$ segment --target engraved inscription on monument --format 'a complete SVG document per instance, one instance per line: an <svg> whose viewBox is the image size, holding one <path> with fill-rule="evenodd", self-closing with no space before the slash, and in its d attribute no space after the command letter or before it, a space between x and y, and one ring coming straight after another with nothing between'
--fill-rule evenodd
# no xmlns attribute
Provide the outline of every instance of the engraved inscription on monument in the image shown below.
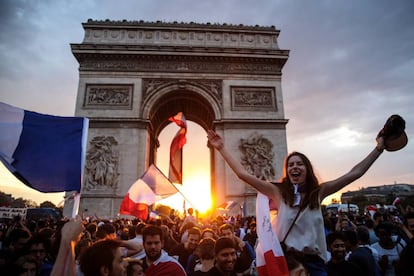
<svg viewBox="0 0 414 276"><path fill-rule="evenodd" d="M85 108L97 109L101 108L122 109L132 109L132 97L133 85L119 85L103 84L105 85L97 84L87 84L86 89L84 105Z"/></svg>

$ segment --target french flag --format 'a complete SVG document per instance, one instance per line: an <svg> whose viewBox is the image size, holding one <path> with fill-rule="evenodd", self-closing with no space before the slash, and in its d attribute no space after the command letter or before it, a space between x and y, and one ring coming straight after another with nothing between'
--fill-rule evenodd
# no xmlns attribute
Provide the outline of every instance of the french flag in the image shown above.
<svg viewBox="0 0 414 276"><path fill-rule="evenodd" d="M186 119L183 113L179 112L174 116L169 118L169 121L175 122L180 128L180 129L176 134L170 146L170 161L169 174L169 178L172 182L182 184L182 149L186 142L186 138L187 128Z"/></svg>
<svg viewBox="0 0 414 276"><path fill-rule="evenodd" d="M401 199L398 197L396 197L392 204L392 205L396 206L397 204L401 203Z"/></svg>
<svg viewBox="0 0 414 276"><path fill-rule="evenodd" d="M372 219L373 217L373 216L378 210L378 208L376 206L370 205L368 206L367 206L366 210L368 211L371 217Z"/></svg>
<svg viewBox="0 0 414 276"><path fill-rule="evenodd" d="M120 214L131 215L144 220L148 218L148 206L154 204L156 200L168 197L178 192L177 188L169 180L154 164L151 164L143 175L130 187L121 204L120 209Z"/></svg>
<svg viewBox="0 0 414 276"><path fill-rule="evenodd" d="M89 122L87 118L77 117L64 117L47 115L25 110L0 102L0 158L4 165L21 181L32 188L41 192L52 192L75 191L80 192L83 170L85 161L88 129Z"/></svg>
<svg viewBox="0 0 414 276"><path fill-rule="evenodd" d="M256 201L257 233L259 241L256 250L256 263L258 274L261 276L284 275L288 276L289 272L286 260L284 254L277 236L273 231L270 218L270 214L269 201L268 197L258 192Z"/></svg>

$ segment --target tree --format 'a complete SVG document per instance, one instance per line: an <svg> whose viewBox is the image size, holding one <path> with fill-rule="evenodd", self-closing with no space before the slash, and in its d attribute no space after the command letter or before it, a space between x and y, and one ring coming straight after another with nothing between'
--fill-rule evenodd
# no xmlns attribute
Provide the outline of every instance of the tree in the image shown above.
<svg viewBox="0 0 414 276"><path fill-rule="evenodd" d="M33 207L37 207L37 203L32 200L22 199L24 198L20 197L16 199L15 199L11 202L10 207L17 208L24 208Z"/></svg>
<svg viewBox="0 0 414 276"><path fill-rule="evenodd" d="M26 207L31 208L37 208L38 206L38 205L35 201L28 199L30 200L26 200Z"/></svg>
<svg viewBox="0 0 414 276"><path fill-rule="evenodd" d="M45 201L41 203L39 207L42 208L56 208L56 205L53 203L49 201Z"/></svg>
<svg viewBox="0 0 414 276"><path fill-rule="evenodd" d="M0 206L2 206L6 207L10 206L13 200L14 200L12 196L10 195L12 194L7 194L3 192L0 191Z"/></svg>
<svg viewBox="0 0 414 276"><path fill-rule="evenodd" d="M28 199L24 199L21 197L20 197L16 199L10 194L7 194L1 191L0 192L0 206L16 208L20 208L37 207L37 203L35 201Z"/></svg>

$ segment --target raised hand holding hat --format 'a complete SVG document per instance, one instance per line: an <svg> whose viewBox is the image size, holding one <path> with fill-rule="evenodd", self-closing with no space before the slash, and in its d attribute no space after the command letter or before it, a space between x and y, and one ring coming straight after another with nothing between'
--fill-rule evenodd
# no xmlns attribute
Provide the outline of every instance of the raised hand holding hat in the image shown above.
<svg viewBox="0 0 414 276"><path fill-rule="evenodd" d="M384 126L380 131L376 137L383 137L384 141L385 149L388 151L396 151L401 149L408 143L408 139L405 130L405 121L400 115L394 114L388 118Z"/></svg>

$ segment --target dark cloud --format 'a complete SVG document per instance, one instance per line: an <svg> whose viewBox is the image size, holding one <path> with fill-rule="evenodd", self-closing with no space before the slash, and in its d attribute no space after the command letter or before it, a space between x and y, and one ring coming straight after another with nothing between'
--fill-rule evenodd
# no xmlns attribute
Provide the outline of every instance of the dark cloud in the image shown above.
<svg viewBox="0 0 414 276"><path fill-rule="evenodd" d="M412 16L413 6L408 0L402 6L386 1L377 1L375 5L368 1L328 2L318 5L308 2L299 10L290 9L290 15L296 15L294 20L289 20L288 15L283 16L288 19L284 24L283 34L280 38L280 43L283 47L291 49L291 56L284 70L284 94L286 114L292 121L291 131L296 134L316 133L321 129L317 127L333 128L344 122L358 121L372 131L373 120L390 113L380 109L379 102L392 110L406 114L410 119L414 119L408 112L413 99L409 92L414 88L407 75L412 75L408 69L414 60L414 20ZM318 125L311 127L305 124L309 120ZM293 122L299 123L296 127Z"/></svg>
<svg viewBox="0 0 414 276"><path fill-rule="evenodd" d="M360 152L373 145L373 139L390 114L398 113L406 119L408 138L413 137L414 114L411 110L414 102L414 2L410 0L391 1L387 0L310 1L306 0L285 1L281 0L216 0L196 1L186 0L164 1L160 0L144 1L81 0L63 1L44 0L40 1L2 0L0 6L0 100L36 111L60 115L73 115L77 88L78 65L70 50L70 43L81 43L84 35L81 24L90 18L100 20L140 20L151 21L243 24L248 25L276 26L281 32L278 40L280 48L290 50L290 57L283 70L282 84L285 115L289 120L287 127L288 148L303 150L312 154L316 165L326 169L320 174L329 179L338 168L331 165L341 161L348 170L355 162L354 156L360 156ZM414 162L414 156L409 154L414 148L410 143L401 154L391 154L378 162L379 171L374 171L385 181L393 182L392 177L413 182L414 178L411 167ZM358 141L357 145L341 146L334 136L348 136ZM395 163L392 172L388 176L389 165Z"/></svg>

